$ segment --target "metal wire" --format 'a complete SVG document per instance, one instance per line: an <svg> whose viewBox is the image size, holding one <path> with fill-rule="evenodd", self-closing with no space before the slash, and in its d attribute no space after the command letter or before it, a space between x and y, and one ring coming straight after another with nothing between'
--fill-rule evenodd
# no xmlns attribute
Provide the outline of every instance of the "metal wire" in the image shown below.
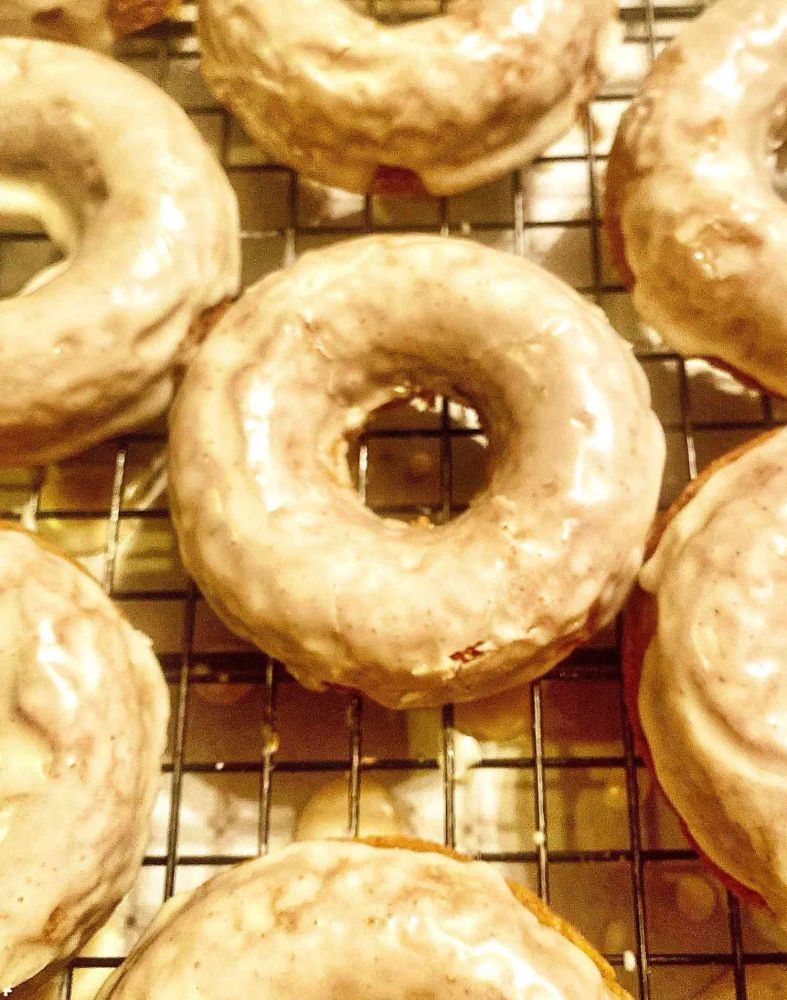
<svg viewBox="0 0 787 1000"><path fill-rule="evenodd" d="M32 473L25 498L0 513L4 517L24 517L42 527L100 518L106 526L102 580L108 593L126 603L178 604L182 611L180 651L160 656L174 695L172 757L163 768L170 785L169 821L164 853L149 853L145 865L163 870L163 898L173 894L180 868L222 866L246 858L240 854L189 854L179 850L179 826L185 776L218 772L259 776L258 854L268 850L271 833L271 805L277 781L286 775L332 773L347 776L347 832L358 833L365 774L393 772L438 772L441 778L444 841L452 847L457 840L455 729L452 706L442 712L442 740L435 756L400 756L363 752L363 699L350 699L346 715L347 759L330 760L277 755L277 702L281 686L292 683L281 666L253 651L194 652L199 595L192 585L170 587L165 580L132 587L116 580L120 541L124 522L168 523L167 509L129 502L125 494L133 449L163 443L163 433L147 432L129 436L116 444L109 502L94 509L47 507L42 504L43 473ZM623 736L621 754L558 754L546 750L543 681L531 687L531 753L481 759L472 766L479 772L502 768L533 773L534 818L533 850L478 852L485 861L532 866L539 894L549 900L552 874L569 865L629 866L637 980L632 987L642 1000L665 1000L671 994L651 983L652 969L715 966L732 971L736 1000L747 1000L745 969L751 964L787 963L787 953L746 949L738 901L728 898L729 948L712 952L656 950L649 942L646 866L695 860L691 849L645 846L640 807L641 767L623 697L619 697ZM243 231L249 281L274 265L263 251L274 245L279 264L291 257L304 245L365 232L419 230L469 234L481 239L510 236L513 251L525 255L534 232L557 228L586 234L590 281L576 280L576 287L600 304L623 291L606 269L597 174L606 157L596 146L592 110L584 118L584 151L550 155L539 162L585 165L591 217L529 218L525 193L525 172L512 176L506 209L466 222L448 199L437 199L403 222L382 219L374 199L367 197L350 222L311 221L303 217L304 188L294 172L262 162L242 163L230 156L235 127L227 114L197 93L179 90L183 62L194 60L193 7L186 5L180 19L155 29L123 47L123 55L181 98L198 124L212 136L233 181L252 201L260 195L262 178L278 189L279 225L263 226L253 212ZM628 848L563 850L551 846L546 780L552 772L617 767L626 774ZM187 760L190 696L196 684L225 680L264 687L260 756L252 760ZM361 497L368 501L371 448L381 441L439 445L439 494L432 505L381 503L374 508L387 516L429 516L440 524L466 507L455 496L457 442L478 436L479 430L453 421L448 401L441 400L435 427L369 428L359 444L357 480ZM652 347L639 354L643 364L674 370L674 413L664 421L666 431L682 453L686 479L695 476L704 439L724 431L752 435L777 420L771 400L762 396L760 412L744 419L693 412L690 371L683 357ZM649 0L643 5L626 5L622 13L630 45L642 47L649 62L679 22L698 13L700 4L661 5ZM619 646L579 650L550 674L549 683L620 682ZM67 1000L72 992L72 969L112 967L122 956L77 959L64 977L60 995ZM594 108L629 98L636 81L600 94ZM0 237L0 264L4 239L17 245L34 237L17 232ZM625 964L623 953L606 956L618 969ZM365 0L372 14L380 0Z"/></svg>

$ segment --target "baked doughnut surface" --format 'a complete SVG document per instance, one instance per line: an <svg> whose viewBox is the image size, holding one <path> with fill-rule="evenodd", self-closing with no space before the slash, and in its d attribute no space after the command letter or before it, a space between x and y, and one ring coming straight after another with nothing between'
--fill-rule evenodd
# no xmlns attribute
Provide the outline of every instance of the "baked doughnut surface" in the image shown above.
<svg viewBox="0 0 787 1000"><path fill-rule="evenodd" d="M720 0L682 31L656 61L641 90L621 119L608 167L606 224L625 279L632 285L634 302L642 317L683 353L716 357L770 389L787 393L787 274L784 263L787 240L787 207L778 193L770 162L787 138L787 9L781 0Z"/></svg>
<svg viewBox="0 0 787 1000"><path fill-rule="evenodd" d="M105 48L114 38L147 28L173 13L179 5L180 0L4 0L0 9L0 35L19 35L45 38Z"/></svg>
<svg viewBox="0 0 787 1000"><path fill-rule="evenodd" d="M609 967L581 937L524 888L509 884L488 865L463 859L428 843L381 841L316 841L294 844L267 857L241 864L215 877L194 892L173 898L101 993L102 1000L185 1000L198 994L222 1000L242 996L334 998L347 996L378 1000L426 996L449 1000L542 1000L630 1000Z"/></svg>
<svg viewBox="0 0 787 1000"><path fill-rule="evenodd" d="M238 116L247 130L269 155L314 179L353 191L370 191L379 167L411 171L432 194L449 194L484 183L533 159L572 126L578 111L597 90L618 37L615 0L456 0L448 3L446 14L394 27L380 25L337 0L201 0L199 18L204 76L218 98Z"/></svg>
<svg viewBox="0 0 787 1000"><path fill-rule="evenodd" d="M636 682L640 723L657 779L702 853L736 891L765 903L782 926L787 920L787 855L783 835L787 806L787 726L785 722L787 645L781 625L787 581L784 547L787 519L784 497L787 484L787 431L780 430L744 446L710 466L674 505L653 542L655 550L639 575L642 591L635 591L626 614L623 656L627 680Z"/></svg>
<svg viewBox="0 0 787 1000"><path fill-rule="evenodd" d="M350 242L306 255L298 263L249 289L213 330L187 374L171 416L170 502L185 564L227 625L282 660L307 687L339 685L359 690L390 707L439 704L490 695L541 674L614 617L636 574L657 500L664 457L664 435L649 405L648 385L632 354L602 315L561 282L523 259L468 242L429 236L381 236ZM352 489L346 459L348 434L359 431L371 411L396 397L415 395L422 389L469 401L481 413L489 442L489 481L464 514L437 528L376 517Z"/></svg>
<svg viewBox="0 0 787 1000"><path fill-rule="evenodd" d="M200 135L181 109L148 80L101 55L86 50L39 40L1 39L0 50L0 220L13 226L14 220L42 222L68 259L14 298L0 300L0 464L42 463L74 454L97 441L156 417L169 403L179 367L188 361L199 335L199 321L205 310L234 294L239 284L239 244L236 200L229 183Z"/></svg>
<svg viewBox="0 0 787 1000"><path fill-rule="evenodd" d="M31 535L3 524L0 528L0 626L3 636L0 670L0 990L16 986L47 967L73 955L109 915L134 881L142 861L165 742L168 705L167 688L147 637L131 628L92 578L76 564L52 551Z"/></svg>

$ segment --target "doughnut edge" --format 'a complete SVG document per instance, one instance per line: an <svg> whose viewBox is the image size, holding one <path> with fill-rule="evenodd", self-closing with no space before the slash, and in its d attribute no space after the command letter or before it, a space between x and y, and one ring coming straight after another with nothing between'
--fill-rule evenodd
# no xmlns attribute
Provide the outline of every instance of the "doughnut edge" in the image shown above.
<svg viewBox="0 0 787 1000"><path fill-rule="evenodd" d="M585 954L592 961L599 971L605 986L620 1000L631 1000L630 996L618 982L612 967L579 931L571 924L552 910L538 895L519 882L506 878L506 884L518 903L530 911L541 924L557 932ZM370 835L356 838L339 838L346 841L364 844L371 847L407 850L419 853L436 853L463 863L468 863L477 860L470 855L461 853L452 848L425 839L400 836L391 837Z"/></svg>
<svg viewBox="0 0 787 1000"><path fill-rule="evenodd" d="M621 644L621 666L623 677L623 694L637 752L642 756L656 784L678 819L683 833L703 864L725 887L746 903L770 913L765 899L755 890L738 881L706 855L693 836L684 818L675 806L659 780L647 739L641 724L638 707L639 688L645 653L656 631L658 612L656 599L636 583L623 610ZM714 474L781 431L782 427L766 431L715 459L692 480L665 512L657 517L647 542L644 562L652 556L668 526L676 515L695 497Z"/></svg>

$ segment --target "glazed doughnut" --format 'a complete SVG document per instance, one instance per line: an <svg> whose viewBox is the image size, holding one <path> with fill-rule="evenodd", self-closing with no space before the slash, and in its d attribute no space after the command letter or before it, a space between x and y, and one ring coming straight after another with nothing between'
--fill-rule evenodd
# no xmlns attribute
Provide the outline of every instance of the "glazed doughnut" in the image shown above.
<svg viewBox="0 0 787 1000"><path fill-rule="evenodd" d="M171 900L100 994L100 1000L181 1000L198 995L223 1000L240 996L303 997L320 1000L345 996L379 1000L428 996L448 1000L626 1000L631 998L616 982L613 971L585 940L525 888L505 881L493 868L424 842L377 839L368 842L318 841L297 844L219 874L193 892Z"/></svg>
<svg viewBox="0 0 787 1000"><path fill-rule="evenodd" d="M40 40L0 39L0 219L6 227L37 218L67 255L67 262L37 279L17 297L0 301L0 464L44 463L72 454L108 436L132 428L158 415L169 403L179 367L187 361L200 334L198 322L204 311L236 293L239 281L239 243L236 200L229 183L196 129L177 105L148 80L99 54Z"/></svg>
<svg viewBox="0 0 787 1000"><path fill-rule="evenodd" d="M0 527L0 626L2 630L3 663L0 678L0 991L12 988L75 953L108 916L133 883L142 861L165 742L168 705L167 689L148 639L130 627L91 576L26 532L4 525Z"/></svg>
<svg viewBox="0 0 787 1000"><path fill-rule="evenodd" d="M652 551L626 613L623 656L628 688L636 694L641 728L657 778L703 856L720 872L724 881L746 898L765 903L780 924L787 925L787 848L783 834L787 808L787 685L782 672L787 664L787 644L781 624L787 581L784 553L787 530L787 429L753 441L713 464L677 501L653 540Z"/></svg>
<svg viewBox="0 0 787 1000"><path fill-rule="evenodd" d="M322 249L249 289L215 327L188 372L171 417L170 496L183 559L215 610L231 628L282 660L306 686L340 685L362 691L388 707L434 705L492 694L542 674L614 616L635 577L658 497L665 444L642 371L600 311L533 263L473 243L425 235L372 237ZM347 439L379 405L421 391L438 391L469 402L483 415L489 443L490 480L466 513L446 525L427 527L377 517L353 491L346 461Z"/></svg>
<svg viewBox="0 0 787 1000"><path fill-rule="evenodd" d="M267 153L318 181L362 193L372 189L379 168L412 174L432 194L450 194L487 182L533 159L571 127L579 110L597 90L618 37L615 0L457 0L442 15L397 26L380 25L337 0L202 0L198 16L205 78L219 100L228 106Z"/></svg>
<svg viewBox="0 0 787 1000"><path fill-rule="evenodd" d="M109 45L114 38L146 28L174 13L181 0L3 0L0 16L0 35L19 35L46 38L103 48Z"/></svg>
<svg viewBox="0 0 787 1000"><path fill-rule="evenodd" d="M771 390L787 393L787 273L783 267L787 242L787 207L779 196L769 162L787 138L787 8L782 0L720 0L681 32L656 61L639 94L622 118L609 161L607 179L607 224L613 247L641 316L681 353L713 356Z"/></svg>

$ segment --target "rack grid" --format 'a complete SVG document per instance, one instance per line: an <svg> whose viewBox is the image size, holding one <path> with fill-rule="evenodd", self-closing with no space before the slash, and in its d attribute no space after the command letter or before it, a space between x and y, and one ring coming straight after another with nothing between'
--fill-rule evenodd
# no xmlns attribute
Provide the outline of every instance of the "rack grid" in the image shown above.
<svg viewBox="0 0 787 1000"><path fill-rule="evenodd" d="M325 755L295 734L286 753L283 741L296 686L280 665L223 632L178 564L162 487L165 434L161 424L98 448L58 468L5 470L0 475L0 516L23 519L86 560L131 618L152 633L173 696L170 747L163 772L164 833L145 859L145 871L161 874L161 900L226 865L266 851L275 839L272 812L279 784L301 777L318 780L335 775L345 783L346 831L360 832L365 782L407 774L433 776L444 844L468 848L458 789L466 778L455 709L449 705L431 723L432 748L426 751L369 733L396 727L379 708L360 698L314 695L332 706L337 744ZM310 247L370 232L418 230L462 235L540 260L605 309L620 333L631 340L649 378L668 440L669 456L662 501L666 505L711 458L785 418L785 404L741 386L703 362L674 355L638 321L608 259L602 226L600 193L605 161L617 118L658 50L702 4L644 2L623 4L625 35L620 71L592 103L579 126L533 166L469 195L449 199L365 198L329 192L264 159L199 80L194 6L186 2L178 18L119 45L118 56L156 81L183 104L224 165L240 198L245 283L256 280ZM500 752L482 741L483 753L469 765L474 776L496 772L527 775L526 835L511 850L472 848L478 856L527 880L588 932L639 1000L688 1000L701 985L725 974L734 1000L758 1000L747 986L747 968L787 964L785 946L728 893L705 948L670 922L660 898L659 869L695 871L696 855L678 836L665 845L650 835L643 820L648 779L636 749L621 689L618 639L612 630L531 686L521 705L526 730ZM444 521L466 507L482 458L483 432L469 412L440 398L383 415L366 429L354 451L358 487L368 504L383 515ZM248 850L211 853L182 847L182 810L189 780L220 775L255 783L256 831ZM619 845L553 844L555 782L599 772L621 776L625 802ZM615 734L610 749L556 748L549 722L565 691L602 690ZM570 889L584 869L624 898L626 948L605 948ZM234 696L254 714L259 740L255 753L237 752L219 742L200 749L196 710L233 702ZM39 233L4 233L0 238L0 295L9 294L50 257L51 248ZM69 1000L83 970L115 967L122 954L79 956L67 969L56 988L60 1000ZM572 803L560 800L564 823ZM435 834L415 827L410 834Z"/></svg>

